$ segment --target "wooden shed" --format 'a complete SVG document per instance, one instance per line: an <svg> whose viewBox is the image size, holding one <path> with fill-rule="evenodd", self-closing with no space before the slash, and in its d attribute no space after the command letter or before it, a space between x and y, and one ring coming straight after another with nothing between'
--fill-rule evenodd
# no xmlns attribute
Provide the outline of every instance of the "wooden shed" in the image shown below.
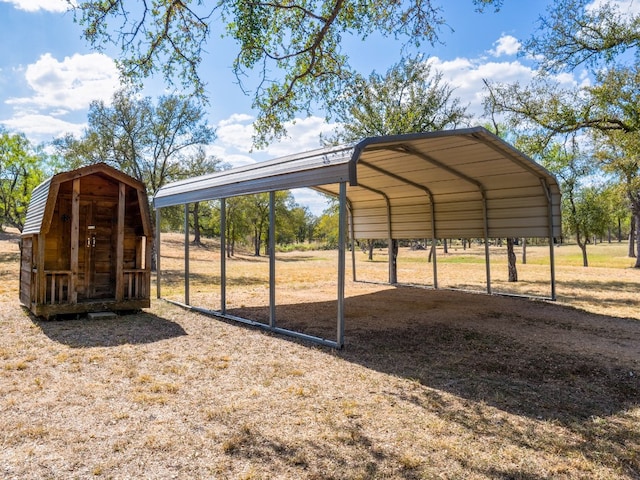
<svg viewBox="0 0 640 480"><path fill-rule="evenodd" d="M61 314L134 310L150 307L150 276L153 235L146 190L142 183L104 163L100 163L58 174L45 181L33 190L21 238L20 300L33 314L47 318Z"/></svg>

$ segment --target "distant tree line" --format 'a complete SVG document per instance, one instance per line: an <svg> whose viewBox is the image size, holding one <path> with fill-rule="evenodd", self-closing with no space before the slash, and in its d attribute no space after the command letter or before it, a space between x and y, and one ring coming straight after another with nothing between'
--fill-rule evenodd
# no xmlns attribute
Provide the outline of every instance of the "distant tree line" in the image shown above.
<svg viewBox="0 0 640 480"><path fill-rule="evenodd" d="M150 200L163 185L170 182L198 175L213 173L230 167L219 159L206 153L206 146L215 139L215 132L204 119L205 113L202 106L188 98L174 95L162 96L155 102L150 98L138 98L134 92L125 90L115 93L112 103L96 102L91 104L88 116L88 126L80 137L69 135L56 139L48 150L32 146L25 136L0 130L0 212L2 224L22 230L31 191L49 175L99 162L105 162L144 183ZM227 221L228 255L232 256L239 245L260 256L268 241L268 193L227 199ZM313 215L308 209L297 204L290 191L276 193L277 243L286 245L316 242L335 247L337 236L331 229L337 229L337 222ZM194 234L194 243L201 244L201 236L219 236L219 202L200 202L188 205L190 229ZM183 208L168 208L163 216L163 228L174 230L184 228ZM330 207L327 215L332 216Z"/></svg>
<svg viewBox="0 0 640 480"><path fill-rule="evenodd" d="M240 81L255 68L260 80L253 101L258 114L255 142L258 146L285 133L284 123L317 102L340 127L325 143L355 141L365 136L437 130L470 124L472 120L450 85L420 55L405 55L385 73L361 74L352 70L347 57L339 53L340 36L347 31L364 37L375 32L403 37L418 48L420 41L436 42L445 20L433 2L366 3L315 1L305 3L308 9L258 1L259 8L246 10L237 1L183 10L183 2L166 2L157 8L145 7L130 15L123 0L111 2L81 1L75 11L89 41L97 46L110 42L123 47L119 65L127 78L137 85L154 72L162 72L167 80L194 86L193 96L169 95L154 99L140 97L132 88L117 93L111 103L95 102L90 107L87 130L79 137L67 136L54 142L52 150L31 146L24 135L0 131L0 213L3 224L21 229L30 192L46 175L103 160L147 184L150 198L167 182L228 168L220 160L206 154L205 146L215 141L215 132L204 119L204 86L197 72L214 17L220 19L240 48L234 67ZM528 84L484 81L485 114L481 122L554 173L562 184L563 237L573 239L583 251L583 265L588 266L587 246L599 238L628 238L628 252L640 269L640 58L638 52L640 15L622 10L623 2L593 2L589 0L557 0L540 19L538 31L524 43L524 54L538 62L538 76ZM278 243L313 239L334 245L337 223L334 208L315 218L294 202L288 191L278 195ZM259 254L266 242L265 199L259 196L228 200L226 213L230 255L238 242L248 242L255 254ZM216 235L216 208L213 203L190 204L190 221L195 235ZM567 86L558 79L583 68L587 81ZM501 7L503 0L473 0L477 8ZM181 212L167 215L167 228L176 228ZM272 66L282 73L282 79L270 78ZM396 256L398 239L392 239L392 256ZM507 247L512 249L516 239L507 239ZM141 31L153 41L142 42ZM357 239L369 243L379 239Z"/></svg>

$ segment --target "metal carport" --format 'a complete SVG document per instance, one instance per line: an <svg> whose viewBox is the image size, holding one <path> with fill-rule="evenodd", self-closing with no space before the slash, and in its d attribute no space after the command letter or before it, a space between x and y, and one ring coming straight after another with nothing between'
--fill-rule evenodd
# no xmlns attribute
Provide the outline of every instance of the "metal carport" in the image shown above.
<svg viewBox="0 0 640 480"><path fill-rule="evenodd" d="M208 200L220 200L222 209L221 310L209 313L339 348L344 344L345 247L348 226L351 238L422 239L463 238L483 238L487 260L487 292L492 294L488 252L489 238L522 237L548 238L550 255L551 298L555 300L555 281L553 239L561 235L560 191L556 180L548 171L501 139L480 126L474 128L366 138L358 143L320 149L168 184L159 190L154 198L158 226L161 208ZM277 190L309 187L339 197L339 239L337 293L338 311L336 341L328 340L276 327L275 313L275 272L274 195ZM226 278L224 247L225 199L230 197L270 191L270 325L228 315L225 306ZM160 233L158 228L157 241L158 268L157 297L161 298L160 279ZM187 253L185 263L185 306L189 306ZM434 255L434 287L437 288L437 263Z"/></svg>

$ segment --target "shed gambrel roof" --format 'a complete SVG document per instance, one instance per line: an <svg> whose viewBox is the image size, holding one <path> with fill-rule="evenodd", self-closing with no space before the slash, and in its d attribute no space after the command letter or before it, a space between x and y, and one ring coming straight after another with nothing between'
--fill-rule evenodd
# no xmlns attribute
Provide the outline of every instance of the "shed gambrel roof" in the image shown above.
<svg viewBox="0 0 640 480"><path fill-rule="evenodd" d="M51 183L53 176L44 181L32 191L30 200L26 215L25 223L22 231L22 235L39 234L41 229L42 222L44 215L49 194Z"/></svg>
<svg viewBox="0 0 640 480"><path fill-rule="evenodd" d="M560 192L556 179L540 165L498 137L481 127L464 129L366 138L359 143L315 150L169 184L159 190L153 200L156 208L255 193L309 187L337 196L340 182L348 182L347 197L354 238L417 238L540 237L561 236Z"/></svg>
<svg viewBox="0 0 640 480"><path fill-rule="evenodd" d="M145 198L140 202L140 206L143 210L143 220L145 233L150 236L152 229L148 219L148 202L146 198L146 190L144 184L105 163L97 163L69 171L57 174L45 180L33 190L27 211L22 235L35 235L46 232L49 226L60 184L79 178L95 174L104 175L135 189Z"/></svg>

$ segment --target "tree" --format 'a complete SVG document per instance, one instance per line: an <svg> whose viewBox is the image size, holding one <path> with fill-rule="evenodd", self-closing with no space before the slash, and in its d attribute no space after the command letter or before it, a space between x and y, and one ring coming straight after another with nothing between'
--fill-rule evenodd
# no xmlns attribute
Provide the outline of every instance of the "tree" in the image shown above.
<svg viewBox="0 0 640 480"><path fill-rule="evenodd" d="M12 226L22 231L32 190L43 180L42 163L43 155L35 151L25 136L21 134L11 134L0 128L0 228L4 225Z"/></svg>
<svg viewBox="0 0 640 480"><path fill-rule="evenodd" d="M283 218L278 225L277 231L278 235L277 239L278 243L304 243L306 239L310 242L313 234L313 228L317 218L311 213L308 207L301 206L296 203L289 209L285 212Z"/></svg>
<svg viewBox="0 0 640 480"><path fill-rule="evenodd" d="M182 164L183 170L180 177L187 178L212 173L228 167L222 161L214 156L208 155L205 150L203 145L198 145L195 151L190 155L186 155ZM201 235L201 222L202 211L200 202L194 202L191 207L192 221L192 226L194 234L193 244L197 246L202 246ZM205 207L206 210L211 213L210 208Z"/></svg>
<svg viewBox="0 0 640 480"><path fill-rule="evenodd" d="M508 282L518 282L518 276L516 262L516 257L514 247L517 239L512 237L507 237L507 247L508 269Z"/></svg>
<svg viewBox="0 0 640 480"><path fill-rule="evenodd" d="M466 113L466 107L460 105L460 100L453 95L454 89L444 82L442 72L432 71L430 64L419 57L402 60L393 66L383 75L373 72L366 78L359 76L349 85L337 104L335 118L341 125L333 138L328 140L332 143L358 141L365 137L440 130L455 127L469 122L471 116Z"/></svg>
<svg viewBox="0 0 640 480"><path fill-rule="evenodd" d="M593 157L608 172L620 177L629 177L629 166L632 170L631 177L640 177L640 165L632 160L635 155L633 144L640 131L640 88L640 57L627 54L640 45L640 15L622 11L616 2L592 2L585 0L560 0L551 7L547 16L542 20L539 32L526 43L527 54L540 59L541 74L531 85L489 85L489 101L494 103L496 110L506 114L513 125L524 125L524 130L535 131L543 149L545 144L583 132L585 141L592 140ZM550 74L573 69L580 65L589 68L594 79L593 85L587 84L570 88L561 88ZM626 157L628 161L613 161L604 157L601 142L612 143L606 138L613 138L627 149L613 158ZM640 186L633 181L628 184L633 189L629 193L630 206L636 225L640 225ZM635 266L640 269L640 257Z"/></svg>
<svg viewBox="0 0 640 480"><path fill-rule="evenodd" d="M610 218L607 228L607 239L610 244L613 240L614 232L618 243L622 243L623 233L623 226L626 231L627 227L628 215L630 210L629 203L624 187L618 181L612 181L607 183L602 193L606 203Z"/></svg>
<svg viewBox="0 0 640 480"><path fill-rule="evenodd" d="M339 219L339 203L336 201L332 201L330 205L325 209L318 220L316 231L317 231L317 238L323 242L329 248L336 248L338 245Z"/></svg>
<svg viewBox="0 0 640 480"><path fill-rule="evenodd" d="M606 133L599 146L597 153L599 159L603 166L604 171L614 176L628 201L635 224L636 230L631 229L629 249L629 256L637 258L635 266L640 269L640 132L626 133L615 131ZM639 253L637 256L633 250L634 238L636 243L635 251Z"/></svg>
<svg viewBox="0 0 640 480"><path fill-rule="evenodd" d="M540 58L540 64L544 71L558 72L584 65L597 69L603 64L612 64L615 59L629 50L640 47L640 15L629 12L621 12L618 3L611 1L595 2L591 0L556 0L551 6L547 15L540 19L539 32L525 43L525 49Z"/></svg>
<svg viewBox="0 0 640 480"><path fill-rule="evenodd" d="M457 126L468 121L471 117L466 112L466 107L461 106L458 98L453 96L453 89L442 80L442 73L432 72L430 65L419 57L402 60L390 68L383 77L374 71L368 78L358 77L346 91L337 108L336 118L340 121L341 127L330 140L333 143L356 141L368 136L401 134L437 130ZM390 283L397 283L397 265L398 243L397 239L390 239Z"/></svg>
<svg viewBox="0 0 640 480"><path fill-rule="evenodd" d="M245 209L245 214L253 231L252 237L255 256L261 256L261 248L264 242L265 249L269 246L269 229L270 193L262 193L244 196L243 208ZM289 190L275 192L275 201L274 206L276 217L276 222L281 222L288 217L288 213L296 206L292 195ZM276 230L283 225L276 223Z"/></svg>
<svg viewBox="0 0 640 480"><path fill-rule="evenodd" d="M149 97L137 98L132 91L123 90L115 93L111 106L100 100L91 104L88 116L88 126L81 139L68 136L56 141L57 148L73 167L102 161L110 164L144 183L151 198L165 183L184 177L190 171L185 166L198 147L211 143L215 137L215 132L206 122L203 108L186 97L171 95L160 97L155 106Z"/></svg>
<svg viewBox="0 0 640 480"><path fill-rule="evenodd" d="M227 258L231 258L235 253L236 242L237 242L249 234L251 226L246 213L248 208L247 201L247 197L242 196L240 197L232 197L226 199L226 230L225 234L227 242L226 245L226 251Z"/></svg>
<svg viewBox="0 0 640 480"><path fill-rule="evenodd" d="M593 163L579 152L576 141L568 148L558 144L553 144L544 157L545 167L558 176L561 181L562 197L563 226L569 234L573 234L582 253L584 267L588 267L587 245L592 237L602 233L606 230L607 216L606 208L598 190L592 186L585 186L581 183L594 169Z"/></svg>
<svg viewBox="0 0 640 480"><path fill-rule="evenodd" d="M117 64L125 77L137 83L156 73L160 73L170 85L178 84L186 91L205 97L205 84L198 69L208 51L216 52L216 48L207 45L211 38L226 36L235 41L238 49L232 66L242 89L252 90L253 106L259 111L256 125L256 142L260 144L285 132L284 123L300 112L309 112L316 101L329 108L354 75L348 57L341 47L343 37L354 37L363 40L374 34L404 40L399 47L399 54L409 44L418 46L425 42L433 44L438 41L439 29L445 24L435 0L414 0L403 2L340 0L298 0L287 2L239 0L220 0L213 2L194 0L165 0L161 2L145 2L89 0L69 3L74 7L76 20L84 28L84 37L97 50L114 44L120 52ZM491 4L498 8L503 0L473 0L479 10Z"/></svg>

